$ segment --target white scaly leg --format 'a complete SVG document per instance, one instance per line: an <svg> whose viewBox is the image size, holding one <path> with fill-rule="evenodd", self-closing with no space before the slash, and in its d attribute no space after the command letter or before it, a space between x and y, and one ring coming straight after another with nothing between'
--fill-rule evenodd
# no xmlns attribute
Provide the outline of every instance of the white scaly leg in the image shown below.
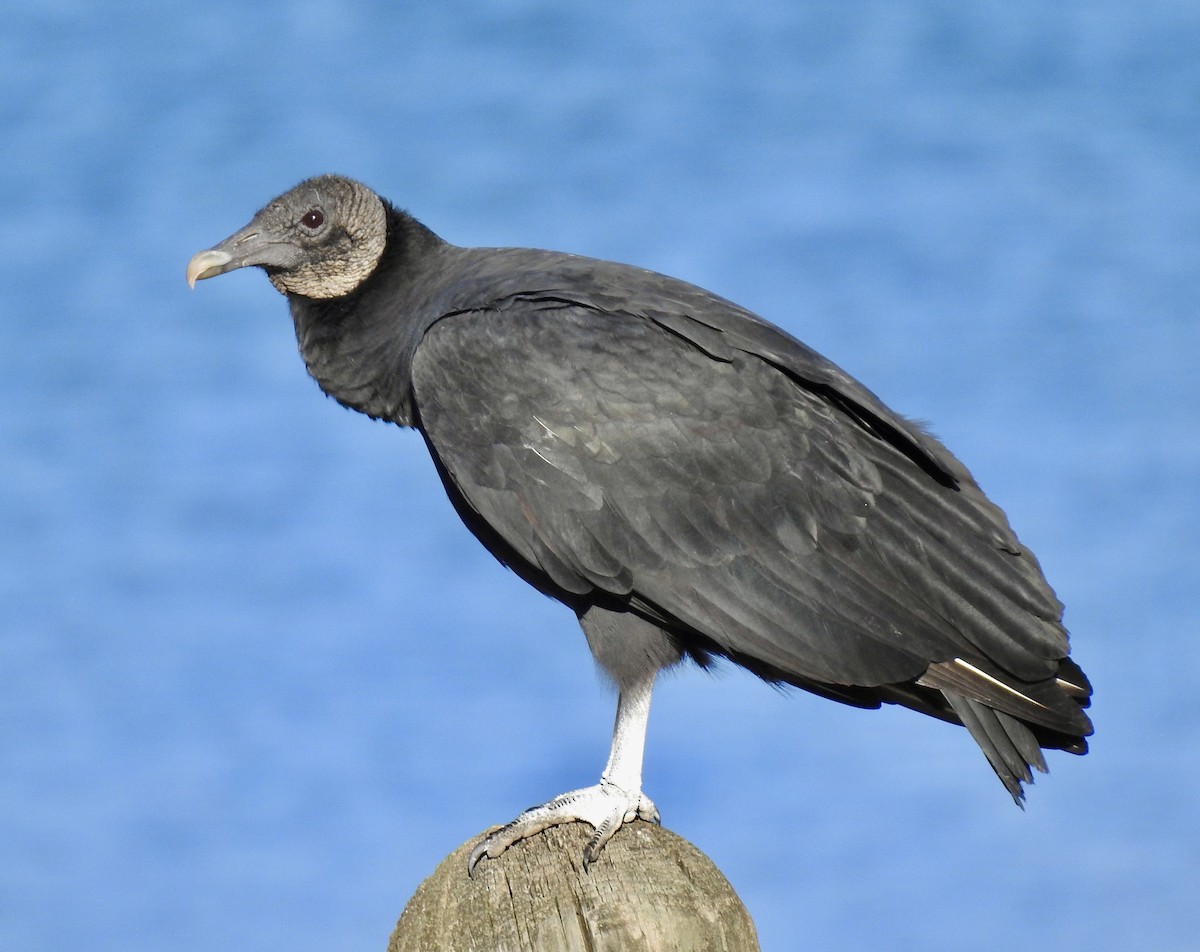
<svg viewBox="0 0 1200 952"><path fill-rule="evenodd" d="M654 676L653 672L628 685L619 692L612 744L607 764L599 784L562 794L543 805L527 810L511 822L477 844L470 855L468 869L472 872L482 857L496 858L513 844L551 826L578 821L589 823L596 831L584 849L584 868L597 858L605 845L622 825L638 818L657 823L660 816L653 803L641 791L644 748Z"/></svg>

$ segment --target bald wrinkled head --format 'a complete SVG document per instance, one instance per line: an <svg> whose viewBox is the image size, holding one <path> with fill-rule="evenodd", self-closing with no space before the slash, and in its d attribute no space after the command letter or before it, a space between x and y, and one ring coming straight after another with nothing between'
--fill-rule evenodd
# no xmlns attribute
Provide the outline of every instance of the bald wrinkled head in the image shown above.
<svg viewBox="0 0 1200 952"><path fill-rule="evenodd" d="M279 292L317 299L337 298L354 291L374 270L384 250L387 234L385 203L371 190L358 182L338 176L325 175L307 180L265 205L246 226L217 245L194 256L187 266L187 280L191 283L246 266L261 266Z"/></svg>

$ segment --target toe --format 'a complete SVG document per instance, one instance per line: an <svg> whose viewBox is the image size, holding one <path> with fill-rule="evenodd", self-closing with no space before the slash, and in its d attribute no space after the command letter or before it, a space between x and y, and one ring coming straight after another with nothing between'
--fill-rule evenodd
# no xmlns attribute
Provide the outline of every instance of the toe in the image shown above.
<svg viewBox="0 0 1200 952"><path fill-rule="evenodd" d="M483 858L495 859L517 842L554 825L579 821L588 823L596 830L584 850L583 860L585 869L597 859L604 847L621 826L638 818L659 824L659 814L653 803L639 791L628 792L605 781L596 786L565 793L546 804L526 811L510 823L488 835L473 848L468 859L468 871L471 875Z"/></svg>

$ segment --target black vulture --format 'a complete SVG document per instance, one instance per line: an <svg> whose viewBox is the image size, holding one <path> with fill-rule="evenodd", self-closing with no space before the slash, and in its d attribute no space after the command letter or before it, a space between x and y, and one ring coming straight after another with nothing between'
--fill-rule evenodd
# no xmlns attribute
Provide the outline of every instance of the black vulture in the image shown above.
<svg viewBox="0 0 1200 952"><path fill-rule="evenodd" d="M1086 753L1091 686L1069 654L1061 606L1036 561L960 462L924 429L894 412L844 371L761 317L696 286L636 267L545 250L454 247L360 183L335 175L309 179L264 206L247 226L188 262L188 282L256 265L288 299L301 355L319 387L346 407L421 432L449 498L465 524L493 555L531 585L574 611L598 664L618 688L612 751L599 783L527 811L475 847L470 867L549 825L583 819L595 829L584 858L592 862L619 826L636 818L658 821L658 811L641 790L644 737L655 674L686 657L702 665L724 657L767 680L868 709L890 702L966 727L1018 804L1033 767L1045 772L1042 748Z"/></svg>

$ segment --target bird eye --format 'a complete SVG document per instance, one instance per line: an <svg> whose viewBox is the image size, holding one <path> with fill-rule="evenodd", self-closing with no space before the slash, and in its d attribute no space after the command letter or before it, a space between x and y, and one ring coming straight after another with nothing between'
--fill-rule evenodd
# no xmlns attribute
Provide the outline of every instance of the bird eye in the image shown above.
<svg viewBox="0 0 1200 952"><path fill-rule="evenodd" d="M301 220L301 224L310 229L314 230L320 227L324 222L324 214L318 209L311 209L305 214Z"/></svg>

